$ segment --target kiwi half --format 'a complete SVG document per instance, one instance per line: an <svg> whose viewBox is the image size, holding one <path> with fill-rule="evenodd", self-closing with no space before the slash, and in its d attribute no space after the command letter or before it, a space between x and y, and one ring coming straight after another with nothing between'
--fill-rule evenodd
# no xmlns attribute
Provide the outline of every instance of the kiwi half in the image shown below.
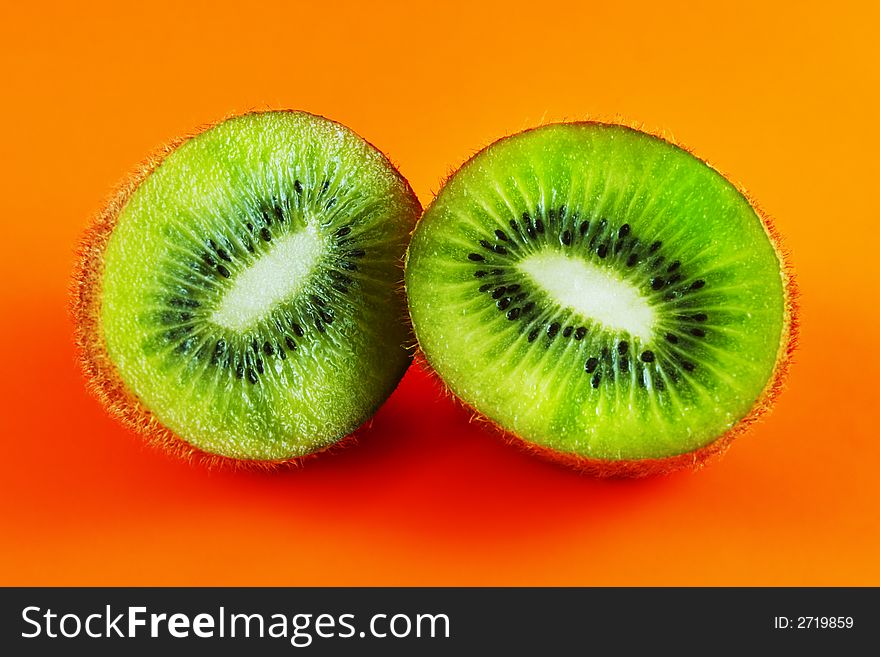
<svg viewBox="0 0 880 657"><path fill-rule="evenodd" d="M75 278L73 312L85 372L105 406L125 423L176 453L217 463L230 459L264 465L294 460L331 446L363 424L393 391L411 360L406 347L410 334L401 287L402 260L408 236L422 208L408 184L380 152L341 124L303 112L273 111L236 116L175 144L150 160L122 187L84 237Z"/></svg>
<svg viewBox="0 0 880 657"><path fill-rule="evenodd" d="M732 438L767 407L781 380L794 339L793 285L771 229L741 192L711 167L686 151L659 138L622 126L586 122L542 126L501 140L482 150L450 177L417 225L407 255L405 280L413 326L425 360L460 399L531 449L599 475L642 475L700 463L727 446Z"/></svg>

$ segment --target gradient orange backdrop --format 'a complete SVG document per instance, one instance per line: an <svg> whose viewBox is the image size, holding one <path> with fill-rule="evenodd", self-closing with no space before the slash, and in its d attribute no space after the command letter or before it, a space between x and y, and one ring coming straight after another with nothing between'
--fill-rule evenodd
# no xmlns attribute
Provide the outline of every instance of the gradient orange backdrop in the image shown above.
<svg viewBox="0 0 880 657"><path fill-rule="evenodd" d="M779 3L715 3L711 8L661 3L302 3L264 2L150 2L122 10L119 3L55 6L34 2L0 10L2 242L0 320L0 584L49 585L534 585L880 585L880 433L878 429L878 272L880 58L875 31L880 19L877 3ZM284 107L305 109L343 122L388 153L426 205L451 169L498 136L547 121L590 117L634 121L686 144L742 184L775 219L791 251L802 291L802 340L787 387L772 415L737 442L725 458L704 470L639 481L595 481L530 457L487 434L418 371L411 371L357 446L314 460L303 469L271 475L206 471L152 451L110 419L86 392L73 352L65 295L78 237L116 183L157 145L234 111Z"/></svg>

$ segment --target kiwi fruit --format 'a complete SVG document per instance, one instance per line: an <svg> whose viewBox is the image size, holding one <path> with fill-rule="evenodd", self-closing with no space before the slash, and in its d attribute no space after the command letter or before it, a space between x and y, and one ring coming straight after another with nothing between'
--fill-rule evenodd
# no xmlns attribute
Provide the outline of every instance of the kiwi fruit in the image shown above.
<svg viewBox="0 0 880 657"><path fill-rule="evenodd" d="M780 387L795 337L794 284L773 229L742 192L701 159L658 137L622 125L582 122L546 125L499 140L476 154L448 179L418 223L406 255L405 278L410 313L422 357L456 396L512 439L534 451L597 475L646 475L702 463L728 446L731 440L766 409Z"/></svg>
<svg viewBox="0 0 880 657"><path fill-rule="evenodd" d="M407 239L422 208L409 185L382 153L346 127L325 118L299 111L269 111L237 115L176 143L149 159L119 190L84 236L74 278L73 313L83 366L92 387L109 411L153 442L181 455L214 464L229 463L265 465L292 462L336 444L366 422L395 388L409 364L411 335L402 290L402 262Z"/></svg>

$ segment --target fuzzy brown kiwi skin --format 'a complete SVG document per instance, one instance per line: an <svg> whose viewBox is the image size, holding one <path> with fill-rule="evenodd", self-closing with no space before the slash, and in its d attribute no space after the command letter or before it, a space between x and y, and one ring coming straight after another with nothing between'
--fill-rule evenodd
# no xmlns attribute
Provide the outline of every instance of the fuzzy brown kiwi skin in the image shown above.
<svg viewBox="0 0 880 657"><path fill-rule="evenodd" d="M232 470L271 471L297 468L320 454L335 452L355 444L371 425L372 418L343 439L304 456L272 460L238 459L207 452L192 445L163 425L125 385L107 353L100 316L105 252L121 212L136 189L167 157L184 143L228 119L254 114L281 112L304 114L332 122L349 131L346 127L331 119L299 110L266 110L232 114L205 126L186 136L172 140L149 156L121 183L84 233L76 250L76 259L69 292L69 310L74 326L74 340L78 358L89 389L111 416L142 437L151 447L160 449L176 458L214 470ZM420 215L421 207L411 187L392 162L383 154L386 163L414 200ZM379 149L359 135L357 136L381 154ZM400 321L410 327L408 315Z"/></svg>
<svg viewBox="0 0 880 657"><path fill-rule="evenodd" d="M533 443L500 426L457 396L435 370L416 341L413 346L415 364L430 375L447 395L469 411L473 419L484 425L504 441L542 459L565 466L585 475L600 478L637 478L667 474L683 469L697 470L721 457L734 441L767 413L784 387L798 343L799 327L798 289L791 258L771 217L761 209L745 188L687 147L663 135L646 130L641 125L587 120L569 122L565 125L595 125L621 127L649 135L684 150L717 172L743 195L760 219L780 264L784 298L783 304L784 322L775 364L771 376L749 412L726 432L710 443L694 451L657 459L614 460L593 459L576 454L560 452ZM497 139L478 151L448 175L440 185L441 189L449 179L487 149L513 135L508 135ZM543 124L517 133L530 132L551 124ZM436 201L436 197L423 213L424 218ZM410 256L407 249L405 264Z"/></svg>

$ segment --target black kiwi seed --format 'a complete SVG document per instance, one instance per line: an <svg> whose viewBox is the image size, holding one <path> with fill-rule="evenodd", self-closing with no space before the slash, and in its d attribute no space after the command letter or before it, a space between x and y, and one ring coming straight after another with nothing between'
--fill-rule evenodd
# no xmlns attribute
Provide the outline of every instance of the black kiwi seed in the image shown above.
<svg viewBox="0 0 880 657"><path fill-rule="evenodd" d="M673 344L677 344L679 342L679 338L675 334L669 333L665 335L665 337L667 341Z"/></svg>
<svg viewBox="0 0 880 657"><path fill-rule="evenodd" d="M186 339L179 343L176 350L178 353L185 354L189 353L195 345L196 341L194 337L191 337Z"/></svg>
<svg viewBox="0 0 880 657"><path fill-rule="evenodd" d="M689 286L690 291L691 290L697 290L705 286L705 281L701 279L699 279L695 281Z"/></svg>
<svg viewBox="0 0 880 657"><path fill-rule="evenodd" d="M210 360L210 364L213 366L228 367L229 363L228 358L225 358L223 353L219 353L215 350L212 354Z"/></svg>
<svg viewBox="0 0 880 657"><path fill-rule="evenodd" d="M690 330L691 335L695 336L700 338L705 337L706 334L705 331L699 328L694 328Z"/></svg>
<svg viewBox="0 0 880 657"><path fill-rule="evenodd" d="M512 301L511 297L505 297L499 300L498 300L496 304L499 310L503 311L507 309L510 305Z"/></svg>
<svg viewBox="0 0 880 657"><path fill-rule="evenodd" d="M504 247L500 245L492 245L492 250L496 253L500 255L507 255L508 253L507 249Z"/></svg>
<svg viewBox="0 0 880 657"><path fill-rule="evenodd" d="M657 277L651 279L651 286L653 290L659 290L663 287L665 283L664 279Z"/></svg>
<svg viewBox="0 0 880 657"><path fill-rule="evenodd" d="M537 233L542 234L544 233L544 225L542 220L540 219L536 219L535 224L535 229Z"/></svg>
<svg viewBox="0 0 880 657"><path fill-rule="evenodd" d="M571 244L572 240L571 232L569 230L565 230L561 236L561 241L564 245L568 246Z"/></svg>
<svg viewBox="0 0 880 657"><path fill-rule="evenodd" d="M491 251L493 249L493 245L485 239L480 239L479 244L484 248Z"/></svg>
<svg viewBox="0 0 880 657"><path fill-rule="evenodd" d="M468 254L468 259L475 262L480 262L485 261L485 259L482 255L475 253L472 253Z"/></svg>
<svg viewBox="0 0 880 657"><path fill-rule="evenodd" d="M631 253L627 259L626 264L628 267L632 267L636 265L639 259L639 255L635 253Z"/></svg>
<svg viewBox="0 0 880 657"><path fill-rule="evenodd" d="M217 272L222 276L227 279L230 277L230 273L228 269L222 265L217 266Z"/></svg>
<svg viewBox="0 0 880 657"><path fill-rule="evenodd" d="M586 328L584 327L578 327L575 332L574 336L576 340L580 341L584 338L587 332Z"/></svg>
<svg viewBox="0 0 880 657"><path fill-rule="evenodd" d="M676 260L668 266L667 271L668 272L673 272L677 270L680 266L681 265L680 261Z"/></svg>
<svg viewBox="0 0 880 657"><path fill-rule="evenodd" d="M301 194L303 191L303 187L300 181L295 179L294 184L294 189L297 194Z"/></svg>
<svg viewBox="0 0 880 657"><path fill-rule="evenodd" d="M247 378L250 383L255 384L257 383L258 379L256 372L251 368L247 368Z"/></svg>
<svg viewBox="0 0 880 657"><path fill-rule="evenodd" d="M169 299L168 303L173 306L177 307L198 308L201 304L197 301L191 299L187 299L180 297L173 297Z"/></svg>
<svg viewBox="0 0 880 657"><path fill-rule="evenodd" d="M523 313L527 313L531 312L534 308L535 307L535 303L530 301L523 307Z"/></svg>
<svg viewBox="0 0 880 657"><path fill-rule="evenodd" d="M478 270L474 272L474 277L478 278L482 278L486 276L486 272L482 270Z"/></svg>
<svg viewBox="0 0 880 657"><path fill-rule="evenodd" d="M590 225L589 221L585 221L579 225L579 232L581 236L585 235L586 233L589 229L589 225Z"/></svg>
<svg viewBox="0 0 880 657"><path fill-rule="evenodd" d="M479 287L479 292L483 293L488 291L492 289L495 285L491 283L487 283L482 285Z"/></svg>
<svg viewBox="0 0 880 657"><path fill-rule="evenodd" d="M570 337L573 331L573 327L571 326L567 326L563 331L563 337L567 338Z"/></svg>
<svg viewBox="0 0 880 657"><path fill-rule="evenodd" d="M600 258L606 258L608 249L606 244L600 244L597 249L597 253Z"/></svg>
<svg viewBox="0 0 880 657"><path fill-rule="evenodd" d="M298 324L293 322L292 327L294 331L298 337L303 337L304 335L304 331L302 327Z"/></svg>
<svg viewBox="0 0 880 657"><path fill-rule="evenodd" d="M267 356L271 356L275 354L275 350L272 344L268 341L265 341L263 347L264 352Z"/></svg>
<svg viewBox="0 0 880 657"><path fill-rule="evenodd" d="M593 373L596 369L599 363L598 359L594 357L587 358L585 365L585 370L589 373Z"/></svg>
<svg viewBox="0 0 880 657"><path fill-rule="evenodd" d="M502 286L496 289L492 294L492 298L497 300L498 299L502 297L506 292L506 287Z"/></svg>
<svg viewBox="0 0 880 657"><path fill-rule="evenodd" d="M509 220L509 224L513 230L516 234L521 235L521 234L518 223L513 219Z"/></svg>
<svg viewBox="0 0 880 657"><path fill-rule="evenodd" d="M527 336L528 342L533 342L537 337L540 331L538 328L534 328Z"/></svg>
<svg viewBox="0 0 880 657"><path fill-rule="evenodd" d="M618 230L618 236L619 238L623 238L627 236L630 232L630 228L629 224L623 224Z"/></svg>
<svg viewBox="0 0 880 657"><path fill-rule="evenodd" d="M267 227L263 227L260 231L260 238L267 242L270 242L272 238L271 233Z"/></svg>
<svg viewBox="0 0 880 657"><path fill-rule="evenodd" d="M662 246L662 242L660 241L655 241L650 245L649 249L649 253L653 254L654 253Z"/></svg>
<svg viewBox="0 0 880 657"><path fill-rule="evenodd" d="M285 343L290 350L296 350L297 346L293 339L289 336L285 336Z"/></svg>
<svg viewBox="0 0 880 657"><path fill-rule="evenodd" d="M629 366L629 360L627 356L622 356L619 360L619 367L621 372L628 372Z"/></svg>
<svg viewBox="0 0 880 657"><path fill-rule="evenodd" d="M343 237L347 235L351 232L351 227L349 226L345 226L341 228L336 232L336 236L341 237Z"/></svg>
<svg viewBox="0 0 880 657"><path fill-rule="evenodd" d="M548 336L552 339L556 336L560 328L560 324L557 322L553 322L548 326L547 331Z"/></svg>
<svg viewBox="0 0 880 657"><path fill-rule="evenodd" d="M165 311L160 313L158 318L161 323L166 324L177 324L183 321L188 321L183 317L190 318L192 316L188 313L182 313L167 311Z"/></svg>
<svg viewBox="0 0 880 657"><path fill-rule="evenodd" d="M620 341L617 346L618 353L621 355L625 355L628 351L628 346L629 348L628 342L624 341Z"/></svg>
<svg viewBox="0 0 880 657"><path fill-rule="evenodd" d="M506 315L507 319L512 321L518 319L521 313L521 308L514 308L509 310Z"/></svg>
<svg viewBox="0 0 880 657"><path fill-rule="evenodd" d="M349 257L359 258L364 256L365 254L365 250L363 249L355 249L348 252Z"/></svg>
<svg viewBox="0 0 880 657"><path fill-rule="evenodd" d="M642 352L641 357L640 355L642 361L648 363L655 361L655 356L653 352L649 350L645 350L647 351Z"/></svg>
<svg viewBox="0 0 880 657"><path fill-rule="evenodd" d="M596 372L593 376L591 380L591 384L594 389L599 387L600 381L601 381L601 377L600 373Z"/></svg>
<svg viewBox="0 0 880 657"><path fill-rule="evenodd" d="M496 236L499 240L506 241L504 242L509 241L509 239L507 235L501 230L497 228L494 232Z"/></svg>

